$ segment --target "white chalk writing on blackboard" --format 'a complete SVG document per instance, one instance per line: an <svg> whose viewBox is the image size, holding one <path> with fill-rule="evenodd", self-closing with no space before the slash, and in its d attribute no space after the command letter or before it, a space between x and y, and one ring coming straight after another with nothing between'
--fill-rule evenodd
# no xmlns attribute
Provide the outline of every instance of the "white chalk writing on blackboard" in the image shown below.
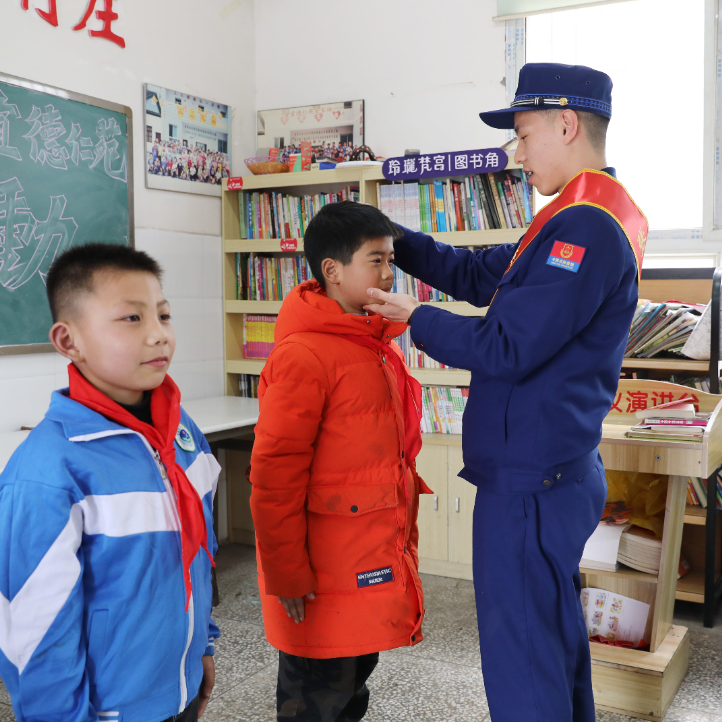
<svg viewBox="0 0 722 722"><path fill-rule="evenodd" d="M16 290L32 279L36 272L44 282L51 263L58 254L70 247L78 227L73 217L64 217L67 200L64 195L50 197L50 207L46 221L41 221L36 218L29 207L19 180L16 177L0 183L0 286L10 291Z"/></svg>
<svg viewBox="0 0 722 722"><path fill-rule="evenodd" d="M10 145L10 118L20 118L21 115L16 105L9 103L6 95L0 89L0 155L18 160L22 160L19 150L17 148Z"/></svg>
<svg viewBox="0 0 722 722"><path fill-rule="evenodd" d="M118 151L119 144L117 138L122 132L115 118L97 120L96 135L99 139L95 146L91 138L83 137L80 125L76 123L71 123L71 133L61 146L60 139L68 133L60 113L52 104L47 104L44 111L34 105L25 122L32 125L31 129L22 137L30 141L30 160L60 170L68 170L67 160L78 166L81 161L88 161L90 169L96 167L102 159L104 172L111 178L127 183L127 158L125 154L121 157ZM93 150L80 150L85 148Z"/></svg>

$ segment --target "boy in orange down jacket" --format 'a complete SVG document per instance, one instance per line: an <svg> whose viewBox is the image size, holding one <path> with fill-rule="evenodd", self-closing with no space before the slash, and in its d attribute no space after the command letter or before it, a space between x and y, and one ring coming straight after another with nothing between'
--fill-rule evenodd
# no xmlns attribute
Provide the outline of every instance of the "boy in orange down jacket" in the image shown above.
<svg viewBox="0 0 722 722"><path fill-rule="evenodd" d="M392 289L394 226L377 208L347 201L324 206L309 224L304 240L306 255L315 279L298 285L284 301L276 325L274 349L262 373L259 389L260 409L251 464L251 507L256 528L259 582L267 640L280 651L276 709L279 721L349 722L363 719L370 697L365 682L377 664L380 651L417 644L422 640L423 596L418 570L418 494L431 493L416 472L415 459L421 446L419 423L421 411L421 387L408 373L400 349L393 341L407 326L364 311L369 288Z"/></svg>

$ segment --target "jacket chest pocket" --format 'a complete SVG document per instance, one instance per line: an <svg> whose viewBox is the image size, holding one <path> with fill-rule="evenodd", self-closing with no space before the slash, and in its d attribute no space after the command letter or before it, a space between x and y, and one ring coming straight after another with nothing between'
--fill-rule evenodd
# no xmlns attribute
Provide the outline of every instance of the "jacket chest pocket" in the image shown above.
<svg viewBox="0 0 722 722"><path fill-rule="evenodd" d="M308 525L307 542L310 562L316 576L319 592L359 592L373 593L373 589L389 589L403 584L400 561L403 550L403 532L398 521L399 491L396 482L387 484L316 487L309 489L307 504L307 519Z"/></svg>

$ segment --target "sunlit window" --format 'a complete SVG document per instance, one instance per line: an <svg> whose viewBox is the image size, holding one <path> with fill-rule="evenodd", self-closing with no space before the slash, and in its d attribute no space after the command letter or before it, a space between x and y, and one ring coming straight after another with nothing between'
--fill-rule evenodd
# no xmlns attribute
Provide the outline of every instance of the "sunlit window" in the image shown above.
<svg viewBox="0 0 722 722"><path fill-rule="evenodd" d="M612 97L613 113L608 135L607 162L617 169L618 178L627 188L649 220L651 229L689 229L702 227L702 187L704 79L704 0L635 0L607 5L533 16L527 19L527 62L555 62L586 65L610 74L614 84Z"/></svg>

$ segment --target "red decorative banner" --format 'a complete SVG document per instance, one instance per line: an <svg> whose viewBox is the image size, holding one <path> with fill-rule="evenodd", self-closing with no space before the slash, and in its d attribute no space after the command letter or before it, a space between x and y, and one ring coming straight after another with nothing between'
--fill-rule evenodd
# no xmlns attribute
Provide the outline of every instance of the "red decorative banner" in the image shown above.
<svg viewBox="0 0 722 722"><path fill-rule="evenodd" d="M297 250L298 244L297 239L293 238L283 239L280 243L281 251L286 252L293 252Z"/></svg>
<svg viewBox="0 0 722 722"><path fill-rule="evenodd" d="M227 188L229 190L241 190L243 187L243 177L231 177L228 179Z"/></svg>

